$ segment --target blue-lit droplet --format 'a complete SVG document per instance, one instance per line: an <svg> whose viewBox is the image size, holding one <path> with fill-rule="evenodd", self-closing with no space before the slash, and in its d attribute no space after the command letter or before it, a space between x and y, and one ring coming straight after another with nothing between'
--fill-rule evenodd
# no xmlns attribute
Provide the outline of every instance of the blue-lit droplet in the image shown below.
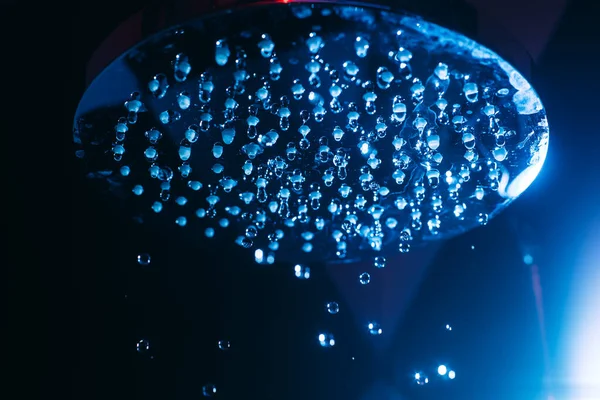
<svg viewBox="0 0 600 400"><path fill-rule="evenodd" d="M261 249L256 249L254 255L255 253L255 261L260 264L261 263L263 263L264 259L264 251Z"/></svg>
<svg viewBox="0 0 600 400"><path fill-rule="evenodd" d="M133 193L138 196L142 195L144 191L144 189L142 185L135 185L132 190Z"/></svg>
<svg viewBox="0 0 600 400"><path fill-rule="evenodd" d="M151 207L154 212L157 213L161 212L163 208L163 204L159 201L155 201Z"/></svg>
<svg viewBox="0 0 600 400"><path fill-rule="evenodd" d="M456 373L455 375L455 371L451 370L448 373L448 378L451 379L455 379Z"/></svg>
<svg viewBox="0 0 600 400"><path fill-rule="evenodd" d="M382 333L382 329L378 323L374 322L370 322L367 326L370 334L375 336L383 334Z"/></svg>
<svg viewBox="0 0 600 400"><path fill-rule="evenodd" d="M210 227L205 229L205 235L207 238L211 238L214 237L215 232L214 228L213 228Z"/></svg>
<svg viewBox="0 0 600 400"><path fill-rule="evenodd" d="M120 172L122 176L128 176L130 174L130 170L131 171L129 166L123 166L120 168Z"/></svg>
<svg viewBox="0 0 600 400"><path fill-rule="evenodd" d="M312 251L313 247L313 245L309 242L307 242L303 244L302 249L304 252L308 253Z"/></svg>
<svg viewBox="0 0 600 400"><path fill-rule="evenodd" d="M137 260L138 264L145 266L149 265L151 261L151 256L147 253L142 253L137 256Z"/></svg>
<svg viewBox="0 0 600 400"><path fill-rule="evenodd" d="M150 343L149 341L145 339L142 339L137 342L136 347L137 352L141 354L147 354L150 349Z"/></svg>
<svg viewBox="0 0 600 400"><path fill-rule="evenodd" d="M448 371L446 366L444 365L440 365L437 370L438 374L442 376L446 375L447 371Z"/></svg>
<svg viewBox="0 0 600 400"><path fill-rule="evenodd" d="M326 308L329 314L337 314L339 311L339 304L336 302L329 302L326 304Z"/></svg>
<svg viewBox="0 0 600 400"><path fill-rule="evenodd" d="M177 217L175 221L177 225L178 225L182 227L186 225L187 224L187 220L186 217L182 216L178 217Z"/></svg>
<svg viewBox="0 0 600 400"><path fill-rule="evenodd" d="M368 284L370 282L371 278L369 273L365 272L359 275L359 282L364 285Z"/></svg>
<svg viewBox="0 0 600 400"><path fill-rule="evenodd" d="M256 237L258 233L258 229L253 225L251 225L246 228L246 234L245 232L246 237L251 238L251 239Z"/></svg>
<svg viewBox="0 0 600 400"><path fill-rule="evenodd" d="M329 333L322 333L318 335L318 340L321 346L324 347L333 347L335 344L335 340L333 334Z"/></svg>
<svg viewBox="0 0 600 400"><path fill-rule="evenodd" d="M189 181L188 183L188 187L195 191L197 191L201 189L203 184L198 181Z"/></svg>
<svg viewBox="0 0 600 400"><path fill-rule="evenodd" d="M375 267L378 268L384 268L386 264L386 260L385 257L379 256L380 257L375 257L374 264Z"/></svg>
<svg viewBox="0 0 600 400"><path fill-rule="evenodd" d="M418 385L424 385L430 382L429 381L429 380L427 376L426 376L422 373L415 373L414 377L415 381Z"/></svg>
<svg viewBox="0 0 600 400"><path fill-rule="evenodd" d="M488 215L485 213L480 213L478 216L477 220L480 225L487 225L488 221Z"/></svg>
<svg viewBox="0 0 600 400"><path fill-rule="evenodd" d="M310 267L298 264L294 268L295 276L300 279L308 279L310 276Z"/></svg>
<svg viewBox="0 0 600 400"><path fill-rule="evenodd" d="M218 348L221 350L225 350L223 351L229 350L231 346L230 341L226 340L222 340L218 341Z"/></svg>
<svg viewBox="0 0 600 400"><path fill-rule="evenodd" d="M217 389L215 385L213 384L207 384L202 387L202 393L204 397L212 397L217 393Z"/></svg>

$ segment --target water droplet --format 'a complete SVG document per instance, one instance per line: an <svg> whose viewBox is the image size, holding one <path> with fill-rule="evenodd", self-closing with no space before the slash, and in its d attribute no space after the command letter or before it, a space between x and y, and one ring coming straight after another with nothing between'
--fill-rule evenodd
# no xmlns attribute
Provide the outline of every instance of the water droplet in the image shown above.
<svg viewBox="0 0 600 400"><path fill-rule="evenodd" d="M318 340L321 346L324 347L333 347L335 344L335 340L333 334L329 333L320 333L318 336Z"/></svg>
<svg viewBox="0 0 600 400"><path fill-rule="evenodd" d="M306 41L306 44L310 53L315 54L317 54L320 50L320 49L324 47L324 43L323 39L314 32L310 33L309 37Z"/></svg>
<svg viewBox="0 0 600 400"><path fill-rule="evenodd" d="M302 85L300 80L296 79L298 80L294 80L294 83L291 89L293 96L295 100L300 100L305 91L305 89Z"/></svg>
<svg viewBox="0 0 600 400"><path fill-rule="evenodd" d="M299 19L304 19L310 17L312 14L312 9L308 6L303 5L299 4L294 4L296 5L292 5L291 9L295 17Z"/></svg>
<svg viewBox="0 0 600 400"><path fill-rule="evenodd" d="M477 84L472 82L471 82L464 84L463 91L465 97L469 102L474 103L478 101L478 96L479 92Z"/></svg>
<svg viewBox="0 0 600 400"><path fill-rule="evenodd" d="M246 231L245 233L246 237L251 238L251 239L256 237L258 233L257 227L253 225L246 227Z"/></svg>
<svg viewBox="0 0 600 400"><path fill-rule="evenodd" d="M358 36L355 41L354 47L355 47L356 54L358 57L363 58L367 56L367 54L369 47L369 43L364 37Z"/></svg>
<svg viewBox="0 0 600 400"><path fill-rule="evenodd" d="M135 185L132 190L133 193L138 196L142 195L144 191L144 189L142 185Z"/></svg>
<svg viewBox="0 0 600 400"><path fill-rule="evenodd" d="M165 125L170 124L177 121L181 118L181 114L177 111L171 110L165 110L159 114L159 119L161 123Z"/></svg>
<svg viewBox="0 0 600 400"><path fill-rule="evenodd" d="M479 213L477 219L478 223L481 225L487 225L488 221L488 215L484 213Z"/></svg>
<svg viewBox="0 0 600 400"><path fill-rule="evenodd" d="M269 62L270 63L269 74L271 80L275 81L279 80L281 73L283 69L281 64L278 58L273 54L270 59Z"/></svg>
<svg viewBox="0 0 600 400"><path fill-rule="evenodd" d="M177 103L181 110L186 110L190 107L191 103L191 99L188 92L182 91L184 92L179 93L177 97Z"/></svg>
<svg viewBox="0 0 600 400"><path fill-rule="evenodd" d="M447 324L446 323L445 329L448 331L452 331L452 329L451 325Z"/></svg>
<svg viewBox="0 0 600 400"><path fill-rule="evenodd" d="M155 201L151 207L154 212L157 213L161 212L163 208L163 204L159 201Z"/></svg>
<svg viewBox="0 0 600 400"><path fill-rule="evenodd" d="M329 314L337 314L339 311L339 304L336 302L330 302L326 303L326 308Z"/></svg>
<svg viewBox="0 0 600 400"><path fill-rule="evenodd" d="M382 333L382 329L378 323L374 322L370 322L367 326L370 334L373 335L381 335Z"/></svg>
<svg viewBox="0 0 600 400"><path fill-rule="evenodd" d="M146 354L149 352L150 348L150 343L149 341L145 339L142 339L137 342L136 347L137 352L141 354Z"/></svg>
<svg viewBox="0 0 600 400"><path fill-rule="evenodd" d="M254 244L252 239L249 238L244 236L239 238L238 239L240 245L245 248L251 248L253 245Z"/></svg>
<svg viewBox="0 0 600 400"><path fill-rule="evenodd" d="M212 397L217 393L217 389L215 385L213 384L207 384L202 387L202 393L204 397Z"/></svg>
<svg viewBox="0 0 600 400"><path fill-rule="evenodd" d="M386 264L386 258L381 256L377 256L379 257L375 257L374 264L375 267L378 268L384 268Z"/></svg>
<svg viewBox="0 0 600 400"><path fill-rule="evenodd" d="M219 142L216 142L213 144L212 153L215 158L219 158L222 156L224 148L223 147Z"/></svg>
<svg viewBox="0 0 600 400"><path fill-rule="evenodd" d="M215 62L220 66L224 66L228 61L231 54L229 47L225 39L220 40L216 41L215 50Z"/></svg>
<svg viewBox="0 0 600 400"><path fill-rule="evenodd" d="M229 350L231 346L230 341L226 340L222 340L218 341L218 348L221 350L225 350L223 351Z"/></svg>
<svg viewBox="0 0 600 400"><path fill-rule="evenodd" d="M159 98L159 99L164 97L166 93L169 86L167 78L164 74L156 74L153 78L148 84L148 88L154 97Z"/></svg>
<svg viewBox="0 0 600 400"><path fill-rule="evenodd" d="M365 272L359 275L359 282L364 285L368 284L370 282L371 278L369 273Z"/></svg>
<svg viewBox="0 0 600 400"><path fill-rule="evenodd" d="M148 161L156 161L156 160L158 157L158 152L154 147L150 146L144 151L144 155Z"/></svg>
<svg viewBox="0 0 600 400"><path fill-rule="evenodd" d="M455 371L451 370L449 371L448 372L448 378L452 380L455 379L456 375Z"/></svg>
<svg viewBox="0 0 600 400"><path fill-rule="evenodd" d="M440 365L437 370L438 374L442 376L446 375L447 371L447 367L444 365Z"/></svg>
<svg viewBox="0 0 600 400"><path fill-rule="evenodd" d="M354 80L359 71L359 67L351 61L347 61L343 63L343 68L346 75L349 79Z"/></svg>
<svg viewBox="0 0 600 400"><path fill-rule="evenodd" d="M297 264L294 268L294 272L296 277L300 279L309 279L310 277L310 267L303 265Z"/></svg>
<svg viewBox="0 0 600 400"><path fill-rule="evenodd" d="M385 67L379 67L377 71L377 84L379 88L384 89L388 89L391 85L394 79L394 74Z"/></svg>
<svg viewBox="0 0 600 400"><path fill-rule="evenodd" d="M191 65L188 58L185 54L181 53L176 56L173 66L174 68L174 76L177 82L182 82L186 80L188 76L191 71Z"/></svg>
<svg viewBox="0 0 600 400"><path fill-rule="evenodd" d="M142 253L137 256L137 261L139 265L146 266L150 264L151 260L151 256L147 253Z"/></svg>
<svg viewBox="0 0 600 400"><path fill-rule="evenodd" d="M429 383L429 381L428 377L421 373L415 373L414 377L415 381L418 385L425 385L425 384Z"/></svg>
<svg viewBox="0 0 600 400"><path fill-rule="evenodd" d="M265 33L261 37L262 39L258 44L261 54L264 58L269 58L272 54L275 47L274 43L269 35Z"/></svg>

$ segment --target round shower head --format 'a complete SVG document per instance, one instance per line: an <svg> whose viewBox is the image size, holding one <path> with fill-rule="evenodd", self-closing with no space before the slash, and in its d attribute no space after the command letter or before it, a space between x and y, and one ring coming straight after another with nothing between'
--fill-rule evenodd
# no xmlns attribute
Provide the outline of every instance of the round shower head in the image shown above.
<svg viewBox="0 0 600 400"><path fill-rule="evenodd" d="M411 246L456 235L486 223L520 195L536 177L544 162L548 144L548 125L542 103L525 78L503 58L474 40L413 15L372 5L320 2L288 2L271 1L211 12L150 36L110 63L89 85L76 112L73 135L88 176L141 213L209 238L225 235L240 246L251 248L257 263L273 263L275 256L290 260L343 261L409 251Z"/></svg>

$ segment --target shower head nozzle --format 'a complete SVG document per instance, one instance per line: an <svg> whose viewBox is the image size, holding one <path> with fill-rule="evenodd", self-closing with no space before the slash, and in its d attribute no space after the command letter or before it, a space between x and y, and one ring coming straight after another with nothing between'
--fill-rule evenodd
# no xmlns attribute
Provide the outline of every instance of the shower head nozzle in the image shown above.
<svg viewBox="0 0 600 400"><path fill-rule="evenodd" d="M161 221L212 237L224 230L235 230L231 240L252 250L258 263L272 263L274 259L343 261L404 251L428 241L451 237L486 223L526 189L540 171L546 155L549 134L545 111L534 89L514 67L491 50L469 38L413 15L371 5L322 2L272 2L213 12L152 35L117 58L94 79L83 96L75 117L74 137L89 176L98 178L115 196L128 199L135 208L157 216Z"/></svg>

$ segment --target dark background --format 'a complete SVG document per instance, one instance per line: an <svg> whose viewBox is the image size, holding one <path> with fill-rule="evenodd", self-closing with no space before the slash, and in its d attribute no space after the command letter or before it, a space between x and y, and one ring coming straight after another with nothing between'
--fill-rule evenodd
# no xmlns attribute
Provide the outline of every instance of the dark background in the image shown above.
<svg viewBox="0 0 600 400"><path fill-rule="evenodd" d="M65 374L71 374L73 399L201 399L202 385L211 381L218 386L218 398L283 399L536 399L542 394L545 370L542 343L531 280L531 269L523 264L523 246L532 249L540 270L551 364L560 371L559 348L564 335L564 320L571 311L565 306L577 268L574 258L591 229L599 198L598 98L600 91L597 38L591 35L597 25L597 15L585 1L573 1L568 7L530 79L546 105L551 131L550 152L539 178L525 194L489 225L443 244L398 328L385 334L394 335L389 348L379 351L323 268L314 267L310 281L297 281L288 265L256 267L247 255L227 244L192 243L178 231L149 231L89 186L69 147L66 160L72 179L72 203L71 240L73 292L71 308L78 322L76 358ZM84 65L104 37L144 2L111 0L100 3L82 2L69 14L73 20L71 65L73 85L69 90L71 115L84 89ZM315 337L322 327L335 331L338 344L328 351L319 347ZM458 372L455 381L436 380L435 367L444 362ZM326 315L322 304L331 298L340 302L341 312L333 317ZM410 376L419 370L428 372L431 383L418 388ZM151 341L151 356L136 354L136 342L143 337ZM142 269L136 262L136 254L143 252L152 254L151 265ZM513 220L530 227L530 232L518 238L514 233ZM227 353L219 352L215 343L224 338L232 341L232 347ZM443 330L446 323L453 325L452 333Z"/></svg>

